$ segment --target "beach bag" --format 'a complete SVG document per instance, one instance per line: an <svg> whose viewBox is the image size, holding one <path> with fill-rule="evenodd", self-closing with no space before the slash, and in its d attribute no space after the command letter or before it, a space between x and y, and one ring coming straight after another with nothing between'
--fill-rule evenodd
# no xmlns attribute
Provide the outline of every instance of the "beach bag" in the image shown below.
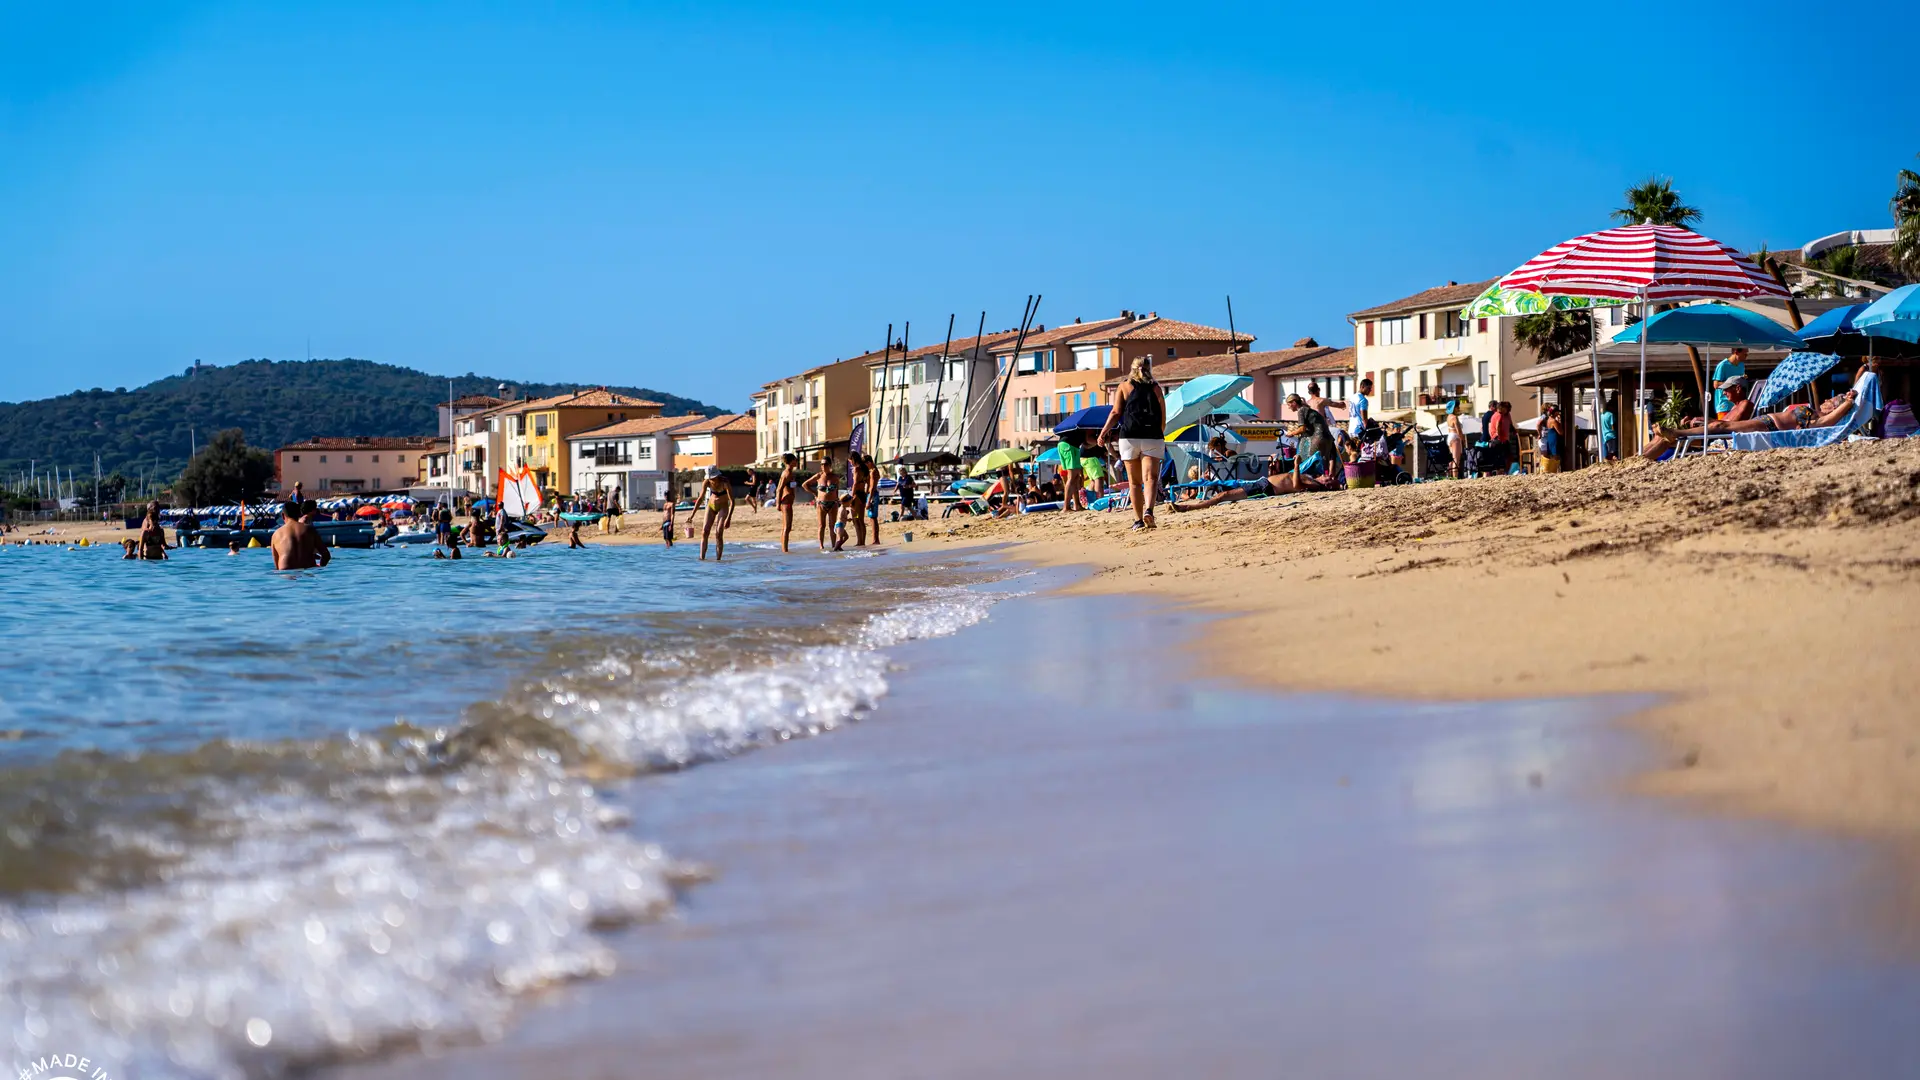
<svg viewBox="0 0 1920 1080"><path fill-rule="evenodd" d="M1920 430L1920 420L1917 420L1909 403L1903 400L1895 400L1887 406L1882 423L1883 433L1886 438L1899 438L1910 437Z"/></svg>

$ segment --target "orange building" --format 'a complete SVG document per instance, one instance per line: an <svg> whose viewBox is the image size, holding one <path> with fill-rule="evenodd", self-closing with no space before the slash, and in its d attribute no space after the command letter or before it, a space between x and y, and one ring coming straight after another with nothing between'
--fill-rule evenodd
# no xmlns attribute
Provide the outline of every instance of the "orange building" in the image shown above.
<svg viewBox="0 0 1920 1080"><path fill-rule="evenodd" d="M756 418L749 414L726 414L693 423L673 431L674 447L674 467L676 471L698 469L716 465L725 468L751 465L756 459Z"/></svg>
<svg viewBox="0 0 1920 1080"><path fill-rule="evenodd" d="M1089 323L1080 322L1031 332L1015 357L1012 342L995 349L996 369L1004 379L1010 363L1014 369L997 427L997 438L1003 445L1028 446L1047 439L1054 424L1070 413L1108 400L1104 387L1124 375L1136 357L1147 356L1159 362L1228 352L1230 348L1250 346L1255 336L1159 316L1154 312L1122 311L1118 317Z"/></svg>

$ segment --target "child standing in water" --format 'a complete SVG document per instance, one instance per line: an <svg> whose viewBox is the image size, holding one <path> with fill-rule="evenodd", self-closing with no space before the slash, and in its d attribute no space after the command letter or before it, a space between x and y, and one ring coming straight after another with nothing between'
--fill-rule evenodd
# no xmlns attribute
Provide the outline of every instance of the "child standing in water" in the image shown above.
<svg viewBox="0 0 1920 1080"><path fill-rule="evenodd" d="M663 504L663 516L660 526L664 544L667 548L671 548L674 543L676 503L670 498Z"/></svg>

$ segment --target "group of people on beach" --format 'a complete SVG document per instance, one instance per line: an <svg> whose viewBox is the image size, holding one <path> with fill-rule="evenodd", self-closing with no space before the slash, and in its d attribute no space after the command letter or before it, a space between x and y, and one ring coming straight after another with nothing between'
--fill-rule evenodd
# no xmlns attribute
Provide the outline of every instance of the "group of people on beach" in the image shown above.
<svg viewBox="0 0 1920 1080"><path fill-rule="evenodd" d="M781 516L781 551L790 552L795 510L800 490L812 494L817 520L817 541L820 551L841 552L851 537L856 547L881 544L881 504L879 467L870 455L857 452L849 454L845 491L841 487L843 478L830 450L818 458L815 471L803 479L800 457L790 452L782 455L782 468L773 485L773 503ZM903 499L911 498L911 478L902 478L908 487L901 492Z"/></svg>

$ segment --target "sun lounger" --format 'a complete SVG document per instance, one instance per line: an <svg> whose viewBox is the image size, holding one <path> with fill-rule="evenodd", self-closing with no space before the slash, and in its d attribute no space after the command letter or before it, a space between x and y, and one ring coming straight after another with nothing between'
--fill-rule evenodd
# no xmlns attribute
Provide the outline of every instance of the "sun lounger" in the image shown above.
<svg viewBox="0 0 1920 1080"><path fill-rule="evenodd" d="M1855 387L1856 395L1852 409L1836 424L1823 427L1767 432L1741 432L1706 435L1688 435L1681 438L1673 456L1676 460L1690 453L1707 453L1741 451L1758 451L1791 448L1816 448L1841 442L1866 427L1873 419L1878 398L1877 375L1868 371Z"/></svg>

